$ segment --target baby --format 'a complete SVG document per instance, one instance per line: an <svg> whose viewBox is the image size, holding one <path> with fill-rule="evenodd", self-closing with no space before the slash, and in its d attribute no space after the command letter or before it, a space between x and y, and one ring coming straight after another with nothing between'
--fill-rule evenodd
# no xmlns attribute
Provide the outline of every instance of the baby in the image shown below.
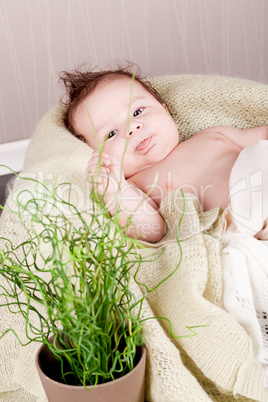
<svg viewBox="0 0 268 402"><path fill-rule="evenodd" d="M234 164L238 156L243 149L259 141L268 139L268 126L241 130L226 126L211 127L199 132L189 139L180 143L178 129L165 104L157 92L137 75L133 76L127 69L97 72L85 72L77 71L69 73L63 73L62 77L69 95L66 112L65 121L67 128L95 150L88 164L88 179L95 192L102 196L111 215L120 210L120 225L125 228L130 217L132 223L127 229L130 236L152 242L158 242L165 233L165 222L159 211L160 203L170 191L181 190L185 193L192 193L197 196L204 211L220 206L224 208L229 204L229 177Z"/></svg>

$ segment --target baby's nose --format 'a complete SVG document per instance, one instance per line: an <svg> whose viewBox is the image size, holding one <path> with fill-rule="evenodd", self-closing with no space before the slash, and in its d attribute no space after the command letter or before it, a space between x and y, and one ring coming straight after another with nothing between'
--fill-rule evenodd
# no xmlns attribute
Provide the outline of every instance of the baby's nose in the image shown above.
<svg viewBox="0 0 268 402"><path fill-rule="evenodd" d="M142 128L142 126L140 123L136 125L136 128L134 125L134 129L133 129L129 132L129 136L131 136L133 134L134 130L138 130Z"/></svg>

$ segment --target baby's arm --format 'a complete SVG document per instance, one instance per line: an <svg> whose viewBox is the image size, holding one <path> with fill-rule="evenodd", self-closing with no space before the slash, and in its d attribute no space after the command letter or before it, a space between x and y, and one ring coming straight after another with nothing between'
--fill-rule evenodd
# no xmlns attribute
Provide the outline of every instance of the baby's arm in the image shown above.
<svg viewBox="0 0 268 402"><path fill-rule="evenodd" d="M101 158L98 151L94 151L88 165L87 171L90 184L96 194L101 196L107 207L111 215L119 214L119 225L126 230L129 236L150 242L156 242L160 240L165 233L165 222L158 211L158 207L151 198L146 195L143 191L127 182L121 170L121 163L115 158L106 153L102 153ZM130 218L131 224L127 225Z"/></svg>
<svg viewBox="0 0 268 402"><path fill-rule="evenodd" d="M204 132L217 133L229 139L241 149L243 149L250 145L252 145L261 140L268 140L268 126L264 126L260 127L245 129L239 129L231 127L225 126L219 126L215 127L211 127L200 132L200 133Z"/></svg>

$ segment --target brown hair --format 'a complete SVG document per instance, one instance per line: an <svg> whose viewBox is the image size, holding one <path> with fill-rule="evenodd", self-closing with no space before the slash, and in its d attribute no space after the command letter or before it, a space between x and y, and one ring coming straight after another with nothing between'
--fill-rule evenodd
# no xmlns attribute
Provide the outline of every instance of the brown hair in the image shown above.
<svg viewBox="0 0 268 402"><path fill-rule="evenodd" d="M66 71L61 72L59 76L61 81L63 82L66 90L67 100L61 102L66 106L63 118L63 121L67 129L76 136L81 139L81 135L76 134L73 119L73 114L76 109L87 96L92 93L99 83L106 79L120 77L125 77L134 78L150 93L161 103L164 103L161 97L148 81L141 77L140 73L136 71L137 67L132 64L129 64L125 67L120 67L113 69L93 71L88 69L84 71L83 66L68 72Z"/></svg>

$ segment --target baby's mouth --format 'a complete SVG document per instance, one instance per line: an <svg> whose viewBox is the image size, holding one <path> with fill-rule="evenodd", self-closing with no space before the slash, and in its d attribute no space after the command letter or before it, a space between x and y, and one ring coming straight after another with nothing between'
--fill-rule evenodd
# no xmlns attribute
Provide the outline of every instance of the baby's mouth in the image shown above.
<svg viewBox="0 0 268 402"><path fill-rule="evenodd" d="M141 151L146 150L149 146L151 141L151 137L150 137L146 139L145 139L138 144L135 150L137 151Z"/></svg>

